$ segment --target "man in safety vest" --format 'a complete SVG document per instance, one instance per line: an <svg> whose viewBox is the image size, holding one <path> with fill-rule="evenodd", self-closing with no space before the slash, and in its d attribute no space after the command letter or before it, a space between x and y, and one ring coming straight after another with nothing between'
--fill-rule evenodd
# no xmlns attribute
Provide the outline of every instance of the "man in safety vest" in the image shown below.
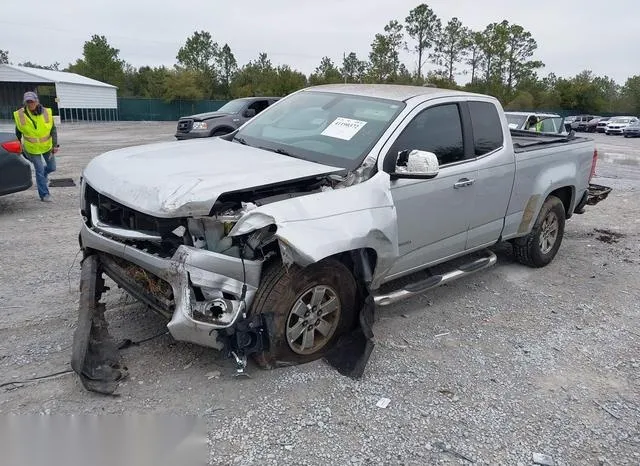
<svg viewBox="0 0 640 466"><path fill-rule="evenodd" d="M45 202L52 202L48 187L48 175L56 170L55 154L58 152L57 131L54 124L52 110L41 105L36 92L25 92L23 100L23 107L13 113L16 127L16 135L18 139L22 139L23 152L27 158L35 167L37 189L41 200Z"/></svg>
<svg viewBox="0 0 640 466"><path fill-rule="evenodd" d="M531 116L528 121L526 129L531 131L542 132L543 128L543 123L541 119L535 116Z"/></svg>

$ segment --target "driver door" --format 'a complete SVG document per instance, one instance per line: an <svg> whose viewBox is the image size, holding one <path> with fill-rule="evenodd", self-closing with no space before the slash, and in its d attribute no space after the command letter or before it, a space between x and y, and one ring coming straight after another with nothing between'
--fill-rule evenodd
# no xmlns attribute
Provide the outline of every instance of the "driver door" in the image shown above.
<svg viewBox="0 0 640 466"><path fill-rule="evenodd" d="M399 151L416 149L435 153L439 160L440 168L439 174L433 179L395 179L391 181L391 191L397 213L399 250L400 254L387 279L391 279L465 252L470 216L474 203L475 182L478 172L469 159L473 159L473 144L465 140L461 107L456 102L437 105L430 102L419 107L407 118L408 122L390 148L390 152L397 154Z"/></svg>

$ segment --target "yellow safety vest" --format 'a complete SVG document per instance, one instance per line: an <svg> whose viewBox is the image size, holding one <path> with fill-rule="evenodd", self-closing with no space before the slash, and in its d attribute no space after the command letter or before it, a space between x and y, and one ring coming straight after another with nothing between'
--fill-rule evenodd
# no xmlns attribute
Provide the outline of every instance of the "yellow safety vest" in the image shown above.
<svg viewBox="0 0 640 466"><path fill-rule="evenodd" d="M53 126L53 117L51 109L43 107L41 114L35 115L22 107L13 113L15 122L18 129L22 134L24 151L29 154L38 155L44 154L52 150L53 144L51 133Z"/></svg>

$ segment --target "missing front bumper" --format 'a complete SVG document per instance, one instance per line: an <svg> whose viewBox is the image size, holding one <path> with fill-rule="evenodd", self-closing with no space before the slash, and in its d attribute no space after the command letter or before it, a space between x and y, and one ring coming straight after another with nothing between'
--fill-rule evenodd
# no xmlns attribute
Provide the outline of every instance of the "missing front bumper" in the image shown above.
<svg viewBox="0 0 640 466"><path fill-rule="evenodd" d="M198 344L220 350L222 346L216 332L233 326L242 316L242 311L249 308L259 285L262 267L262 262L241 259L181 245L172 258L161 258L102 235L83 225L81 232L81 243L86 254L98 254L102 261L104 273L135 298L170 320L166 326L174 339ZM243 296L243 289L246 285L246 292Z"/></svg>

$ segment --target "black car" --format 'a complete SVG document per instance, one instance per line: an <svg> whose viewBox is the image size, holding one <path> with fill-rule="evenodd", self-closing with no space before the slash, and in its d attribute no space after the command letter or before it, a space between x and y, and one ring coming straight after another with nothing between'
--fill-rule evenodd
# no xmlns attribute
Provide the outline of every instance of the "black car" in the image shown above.
<svg viewBox="0 0 640 466"><path fill-rule="evenodd" d="M0 132L0 196L26 190L30 188L33 183L32 178L31 165L22 154L22 150L20 141L16 139L15 133L5 132Z"/></svg>
<svg viewBox="0 0 640 466"><path fill-rule="evenodd" d="M177 129L175 136L178 140L197 138L221 136L229 133L235 130L247 121L277 101L280 97L253 97L237 99L228 102L217 111L182 117L178 122Z"/></svg>

